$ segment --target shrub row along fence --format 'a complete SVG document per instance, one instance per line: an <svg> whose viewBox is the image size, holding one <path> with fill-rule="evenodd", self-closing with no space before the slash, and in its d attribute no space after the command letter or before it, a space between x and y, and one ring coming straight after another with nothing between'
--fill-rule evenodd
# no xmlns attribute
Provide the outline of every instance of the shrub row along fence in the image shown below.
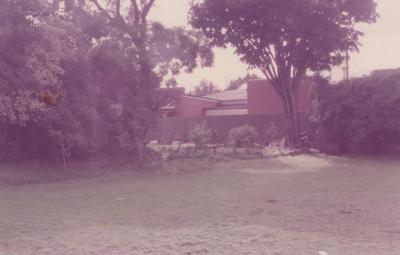
<svg viewBox="0 0 400 255"><path fill-rule="evenodd" d="M229 132L232 129L240 126L247 125L254 127L258 133L258 142L261 143L269 142L269 138L267 130L274 124L277 128L277 134L278 138L282 138L285 136L287 128L285 117L283 114L269 114L267 115L251 115L229 116L209 116L197 118L184 118L180 117L166 118L162 118L158 119L156 125L149 133L148 140L156 140L162 143L169 143L175 140L186 141L189 133L192 130L197 126L203 123L212 130L214 143L225 143ZM305 130L308 126L307 118L304 114L300 116L302 130Z"/></svg>

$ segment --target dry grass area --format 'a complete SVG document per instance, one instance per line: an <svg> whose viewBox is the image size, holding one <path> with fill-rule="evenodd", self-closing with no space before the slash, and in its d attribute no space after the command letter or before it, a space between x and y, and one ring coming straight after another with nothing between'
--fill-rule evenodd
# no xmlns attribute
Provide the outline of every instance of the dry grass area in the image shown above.
<svg viewBox="0 0 400 255"><path fill-rule="evenodd" d="M171 162L163 168L168 172L154 170L149 173L140 173L115 169L117 165L106 167L94 174L90 166L82 167L80 174L54 172L51 178L45 177L46 170L35 176L28 166L16 167L14 177L10 177L11 166L0 166L0 255L54 254L83 255L89 254L126 255L158 254L185 255L193 254L266 255L320 255L400 254L400 161L391 159L351 159L320 156L295 156L263 160L241 161L232 160L214 164L198 161Z"/></svg>

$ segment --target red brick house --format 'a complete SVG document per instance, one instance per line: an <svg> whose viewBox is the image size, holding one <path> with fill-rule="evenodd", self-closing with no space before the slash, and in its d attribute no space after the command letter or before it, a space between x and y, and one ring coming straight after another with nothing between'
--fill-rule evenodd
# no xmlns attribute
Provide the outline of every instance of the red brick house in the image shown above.
<svg viewBox="0 0 400 255"><path fill-rule="evenodd" d="M249 114L276 114L285 113L280 98L275 91L272 85L266 80L253 80L248 82L247 98L248 102L248 110ZM312 92L312 82L302 82L299 87L297 97L297 106L299 113L307 113L311 110L312 102L311 96Z"/></svg>
<svg viewBox="0 0 400 255"><path fill-rule="evenodd" d="M160 109L161 115L165 117L180 117L193 118L207 116L245 115L268 114L283 114L284 111L279 97L270 83L266 80L250 80L247 85L247 89L241 89L230 91L226 91L219 93L202 97L196 97L184 94L183 92L174 104L170 104ZM298 107L299 113L308 113L311 108L311 82L304 82L300 85L297 97Z"/></svg>

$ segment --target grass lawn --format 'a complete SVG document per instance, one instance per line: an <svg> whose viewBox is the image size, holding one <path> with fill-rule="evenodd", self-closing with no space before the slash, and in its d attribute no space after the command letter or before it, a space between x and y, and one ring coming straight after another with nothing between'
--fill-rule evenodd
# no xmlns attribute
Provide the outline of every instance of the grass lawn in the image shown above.
<svg viewBox="0 0 400 255"><path fill-rule="evenodd" d="M102 255L183 254L275 255L364 254L378 255L400 254L400 161L392 159L354 159L319 156L296 156L264 160L240 161L232 160L213 164L193 160L167 163L161 172L155 167L150 173L125 171L119 165L107 166L96 172L94 165L82 166L78 175L76 171L32 171L33 166L0 166L0 255L51 254L85 255L90 254Z"/></svg>

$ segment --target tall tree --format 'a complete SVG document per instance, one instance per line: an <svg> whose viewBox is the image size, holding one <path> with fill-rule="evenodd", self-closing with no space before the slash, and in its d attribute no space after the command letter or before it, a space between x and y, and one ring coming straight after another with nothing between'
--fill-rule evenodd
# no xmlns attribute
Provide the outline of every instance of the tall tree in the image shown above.
<svg viewBox="0 0 400 255"><path fill-rule="evenodd" d="M98 15L106 20L107 27L112 29L122 37L129 40L137 49L143 76L150 71L154 71L164 82L167 86L176 85L174 77L182 71L190 72L200 65L203 66L210 66L213 62L213 54L207 38L197 31L191 31L180 27L166 28L161 23L151 21L148 17L153 7L157 4L157 0L52 0L55 8L59 8L61 2L68 6L67 10L74 12L83 10L89 13ZM151 87L145 81L144 86Z"/></svg>
<svg viewBox="0 0 400 255"><path fill-rule="evenodd" d="M203 34L198 31L190 31L179 27L169 28L165 27L161 23L149 21L148 16L157 1L152 0L62 0L54 1L55 8L59 8L62 1L64 5L69 7L63 11L74 13L81 13L82 11L102 20L105 20L104 29L108 31L108 35L100 36L97 41L103 40L110 36L117 38L127 47L136 51L137 58L131 60L136 62L135 66L137 70L131 74L136 76L137 81L138 79L139 88L133 88L134 94L140 94L138 98L144 106L153 111L153 116L158 107L157 96L156 89L163 83L169 86L175 86L176 82L174 77L182 71L190 72L200 65L203 66L210 66L213 62L213 54L208 40Z"/></svg>
<svg viewBox="0 0 400 255"><path fill-rule="evenodd" d="M270 82L281 99L290 129L290 139L293 144L299 144L299 121L296 100L296 92L303 77L308 70L313 71L328 70L342 62L348 52L358 51L359 43L359 38L362 34L355 25L359 23L370 23L375 22L377 17L375 0L200 0L193 2L191 10L191 23L193 27L200 29L211 39L214 46L225 47L232 45L242 60L251 66L260 69Z"/></svg>
<svg viewBox="0 0 400 255"><path fill-rule="evenodd" d="M212 51L208 44L208 39L198 31L189 31L178 27L168 28L157 22L148 21L148 16L156 2L155 0L51 0L54 12L71 20L80 28L93 43L86 52L77 58L82 62L87 61L90 70L86 74L88 81L78 81L88 87L91 104L97 105L92 109L97 115L96 124L93 128L99 131L94 133L107 133L107 137L114 141L108 146L112 151L117 152L116 147L124 147L125 152L140 148L144 139L154 120L159 103L156 89L163 83L169 86L175 86L174 77L183 70L189 72L200 65L205 66L211 65L213 61ZM74 98L70 98L80 88L72 83L75 70L67 73L69 88L69 97L64 100L63 108L73 108L73 102L77 102L76 98L82 98L82 93ZM72 110L61 112L66 116L71 115ZM71 67L80 65L74 62ZM63 133L57 132L57 137ZM66 128L71 129L67 124Z"/></svg>

